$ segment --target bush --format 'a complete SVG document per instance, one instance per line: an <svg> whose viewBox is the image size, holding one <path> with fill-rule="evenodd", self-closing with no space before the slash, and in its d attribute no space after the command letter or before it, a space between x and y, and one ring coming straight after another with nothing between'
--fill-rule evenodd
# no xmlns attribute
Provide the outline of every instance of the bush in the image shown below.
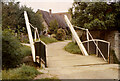
<svg viewBox="0 0 120 81"><path fill-rule="evenodd" d="M49 33L54 34L56 34L58 29L58 22L55 20L53 20L50 22Z"/></svg>
<svg viewBox="0 0 120 81"><path fill-rule="evenodd" d="M51 38L45 36L41 36L40 39L47 44L55 42L57 42L57 40L56 39L51 37Z"/></svg>
<svg viewBox="0 0 120 81"><path fill-rule="evenodd" d="M28 56L32 55L31 48L28 46L22 45L20 49L21 49L22 57L25 58L23 57Z"/></svg>
<svg viewBox="0 0 120 81"><path fill-rule="evenodd" d="M5 29L2 33L2 65L3 69L11 68L15 67L20 63L21 57L21 51L23 50L20 49L21 45L18 39L14 36L12 31L7 29Z"/></svg>
<svg viewBox="0 0 120 81"><path fill-rule="evenodd" d="M59 40L65 40L66 33L65 32L62 28L61 28L57 30L56 38Z"/></svg>
<svg viewBox="0 0 120 81"><path fill-rule="evenodd" d="M68 43L64 48L65 50L71 53L76 54L81 54L81 52L77 44L72 42Z"/></svg>
<svg viewBox="0 0 120 81"><path fill-rule="evenodd" d="M5 70L2 71L2 79L4 80L13 79L17 79L15 80L20 79L32 79L37 75L41 73L39 72L38 72L36 68L29 66L23 64L21 67L13 69Z"/></svg>
<svg viewBox="0 0 120 81"><path fill-rule="evenodd" d="M2 37L2 66L3 68L1 69L7 69L17 67L17 64L18 66L21 62L22 58L31 54L31 50L30 47L26 46L22 46L20 43L20 41L16 38L18 37L15 37L12 31L12 30L5 29L2 33L3 34Z"/></svg>

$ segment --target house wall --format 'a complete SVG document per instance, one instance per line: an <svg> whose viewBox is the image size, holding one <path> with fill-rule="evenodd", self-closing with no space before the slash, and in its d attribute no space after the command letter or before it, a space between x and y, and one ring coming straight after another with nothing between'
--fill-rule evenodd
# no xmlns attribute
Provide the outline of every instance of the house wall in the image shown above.
<svg viewBox="0 0 120 81"><path fill-rule="evenodd" d="M115 33L115 49L114 47L115 53L120 62L120 33Z"/></svg>
<svg viewBox="0 0 120 81"><path fill-rule="evenodd" d="M116 37L115 38L117 32L118 34L118 31L117 31L90 31L90 32L92 35L94 39L99 39L104 40L110 42L110 47L111 49L115 49L116 45L115 46L116 43L116 39L118 41L119 40L118 36Z"/></svg>
<svg viewBox="0 0 120 81"><path fill-rule="evenodd" d="M97 38L108 41L109 43L110 41L110 48L114 50L117 58L118 58L119 62L120 60L120 33L117 31L90 31L91 35L92 33L93 38Z"/></svg>
<svg viewBox="0 0 120 81"><path fill-rule="evenodd" d="M46 31L46 34L48 30L48 26L46 22L44 20L43 23L44 27L45 27L43 31Z"/></svg>

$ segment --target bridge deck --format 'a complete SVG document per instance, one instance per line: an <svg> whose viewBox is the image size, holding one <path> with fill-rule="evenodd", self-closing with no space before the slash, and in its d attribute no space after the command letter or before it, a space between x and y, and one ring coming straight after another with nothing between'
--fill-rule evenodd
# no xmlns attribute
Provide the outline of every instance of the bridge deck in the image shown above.
<svg viewBox="0 0 120 81"><path fill-rule="evenodd" d="M48 66L51 67L55 67L53 66L58 67L66 67L75 66L88 65L101 64L108 63L106 62L101 58L91 55L90 56L86 56L75 54L71 54L63 50L65 49L63 49L64 47L69 41L65 41L67 42L59 42L48 45L48 47L46 48L48 48L47 52L48 54L47 55L49 64L48 62Z"/></svg>
<svg viewBox="0 0 120 81"><path fill-rule="evenodd" d="M74 54L71 54L67 52L63 49L65 45L67 45L69 41L64 41L62 42L58 42L47 45L47 60L48 68L46 68L51 74L55 74L56 75L60 78L65 79L79 79L83 78L82 79L86 78L88 79L101 78L105 79L106 78L118 78L118 72L117 70L113 71L108 68L118 67L116 66L118 65L111 65L106 63L108 62L106 62L101 58L94 56L86 56ZM112 75L107 75L107 74L111 74ZM98 71L98 75L97 73ZM102 65L99 65L100 64Z"/></svg>

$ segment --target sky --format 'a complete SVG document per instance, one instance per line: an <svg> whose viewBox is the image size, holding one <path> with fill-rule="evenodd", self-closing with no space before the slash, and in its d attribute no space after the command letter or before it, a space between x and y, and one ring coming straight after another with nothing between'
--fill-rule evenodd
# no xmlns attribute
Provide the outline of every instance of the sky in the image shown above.
<svg viewBox="0 0 120 81"><path fill-rule="evenodd" d="M52 13L66 12L68 11L68 9L72 7L73 0L17 0L20 1L21 6L22 5L26 5L28 7L32 7L30 8L34 9L35 12L39 9L47 11L49 11L49 9L52 9Z"/></svg>

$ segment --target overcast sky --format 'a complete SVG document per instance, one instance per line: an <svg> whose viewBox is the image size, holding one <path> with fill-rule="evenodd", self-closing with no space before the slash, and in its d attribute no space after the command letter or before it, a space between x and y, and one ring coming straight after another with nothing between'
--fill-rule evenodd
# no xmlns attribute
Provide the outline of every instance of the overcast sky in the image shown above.
<svg viewBox="0 0 120 81"><path fill-rule="evenodd" d="M25 6L30 7L34 9L34 11L37 11L39 9L47 11L49 11L49 9L53 9L52 10L53 13L62 12L67 12L70 7L72 7L73 0L17 0L20 1L21 6L22 5L27 5Z"/></svg>

